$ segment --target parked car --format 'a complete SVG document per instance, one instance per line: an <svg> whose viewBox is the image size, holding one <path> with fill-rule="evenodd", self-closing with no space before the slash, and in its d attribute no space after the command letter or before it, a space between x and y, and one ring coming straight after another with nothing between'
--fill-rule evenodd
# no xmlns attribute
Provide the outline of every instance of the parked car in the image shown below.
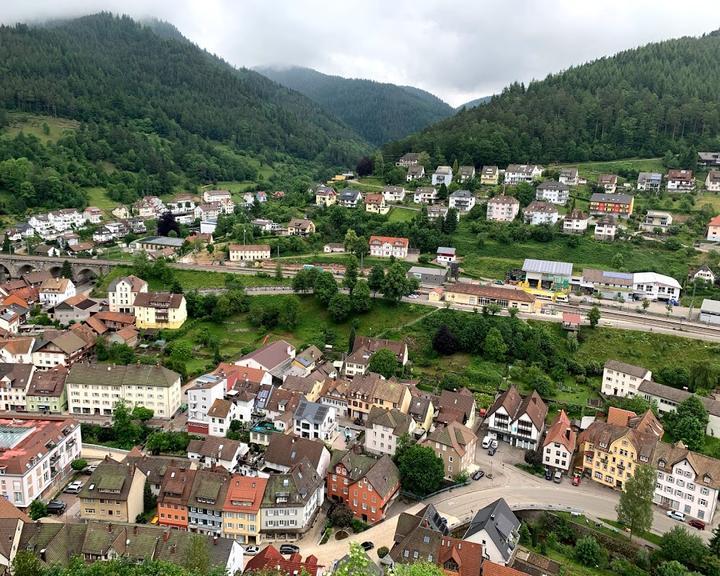
<svg viewBox="0 0 720 576"><path fill-rule="evenodd" d="M73 481L67 485L63 491L64 493L73 494L79 494L84 484L82 481Z"/></svg>
<svg viewBox="0 0 720 576"><path fill-rule="evenodd" d="M362 546L363 550L368 551L372 550L374 547L374 543L370 541L365 541L361 543L361 548Z"/></svg>
<svg viewBox="0 0 720 576"><path fill-rule="evenodd" d="M58 500L50 500L47 505L47 511L49 514L60 515L64 513L66 508L65 502Z"/></svg>
<svg viewBox="0 0 720 576"><path fill-rule="evenodd" d="M581 478L579 475L575 475L572 480L572 485L575 486L579 486L581 483Z"/></svg>
<svg viewBox="0 0 720 576"><path fill-rule="evenodd" d="M260 550L259 546L253 546L247 546L244 551L245 554L250 555L254 555L258 554Z"/></svg>
<svg viewBox="0 0 720 576"><path fill-rule="evenodd" d="M296 545L292 544L282 544L279 550L281 554L286 555L291 554L298 553L300 552L300 548Z"/></svg>
<svg viewBox="0 0 720 576"><path fill-rule="evenodd" d="M666 514L670 518L683 522L685 521L685 514L675 510L668 510Z"/></svg>
<svg viewBox="0 0 720 576"><path fill-rule="evenodd" d="M483 438L482 444L482 448L485 449L489 448L493 439L492 436L488 435Z"/></svg>
<svg viewBox="0 0 720 576"><path fill-rule="evenodd" d="M494 456L495 452L496 454L497 448L492 446L488 449L488 455L490 456Z"/></svg>
<svg viewBox="0 0 720 576"><path fill-rule="evenodd" d="M556 471L553 478L554 483L561 483L562 478L562 474L560 471Z"/></svg>
<svg viewBox="0 0 720 576"><path fill-rule="evenodd" d="M546 468L545 473L545 479L549 481L553 479L553 474L551 469L550 468Z"/></svg>
<svg viewBox="0 0 720 576"><path fill-rule="evenodd" d="M696 519L693 518L688 521L688 524L693 527L699 530L705 530L706 525L702 520Z"/></svg>
<svg viewBox="0 0 720 576"><path fill-rule="evenodd" d="M497 449L499 445L497 439L493 439L491 442L490 447L496 449Z"/></svg>
<svg viewBox="0 0 720 576"><path fill-rule="evenodd" d="M485 473L483 470L479 470L472 474L472 479L477 481L478 480L484 477Z"/></svg>

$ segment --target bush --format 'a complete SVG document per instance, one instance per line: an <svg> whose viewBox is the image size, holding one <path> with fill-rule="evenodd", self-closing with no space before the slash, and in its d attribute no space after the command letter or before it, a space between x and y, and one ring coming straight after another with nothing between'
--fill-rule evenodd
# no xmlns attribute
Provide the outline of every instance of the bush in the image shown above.
<svg viewBox="0 0 720 576"><path fill-rule="evenodd" d="M383 558L388 555L389 551L388 547L384 546L383 546L379 548L378 547L377 554L379 558Z"/></svg>
<svg viewBox="0 0 720 576"><path fill-rule="evenodd" d="M47 508L46 504L40 500L38 499L32 501L30 505L28 510L28 514L32 520L37 520L48 515Z"/></svg>
<svg viewBox="0 0 720 576"><path fill-rule="evenodd" d="M88 465L86 460L84 459L76 459L71 462L71 468L75 471L80 471L84 470L87 466Z"/></svg>
<svg viewBox="0 0 720 576"><path fill-rule="evenodd" d="M350 526L353 520L353 512L346 504L342 503L333 508L328 518L332 526L341 528Z"/></svg>
<svg viewBox="0 0 720 576"><path fill-rule="evenodd" d="M364 522L358 519L354 518L351 522L351 527L354 533L358 534L368 529L370 526Z"/></svg>
<svg viewBox="0 0 720 576"><path fill-rule="evenodd" d="M585 566L592 567L600 566L604 558L604 550L593 536L585 536L585 537L578 539L575 545L575 549L574 556L576 561Z"/></svg>

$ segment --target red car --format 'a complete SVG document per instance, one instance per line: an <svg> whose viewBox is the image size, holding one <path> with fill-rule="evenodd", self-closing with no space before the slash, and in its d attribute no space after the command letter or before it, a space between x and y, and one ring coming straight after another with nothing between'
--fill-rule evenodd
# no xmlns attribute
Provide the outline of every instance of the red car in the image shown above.
<svg viewBox="0 0 720 576"><path fill-rule="evenodd" d="M581 478L579 475L575 475L572 480L572 485L575 486L579 486L581 482Z"/></svg>
<svg viewBox="0 0 720 576"><path fill-rule="evenodd" d="M700 520L696 519L690 519L688 523L689 525L694 527L695 528L700 530L704 530L706 526L704 522Z"/></svg>

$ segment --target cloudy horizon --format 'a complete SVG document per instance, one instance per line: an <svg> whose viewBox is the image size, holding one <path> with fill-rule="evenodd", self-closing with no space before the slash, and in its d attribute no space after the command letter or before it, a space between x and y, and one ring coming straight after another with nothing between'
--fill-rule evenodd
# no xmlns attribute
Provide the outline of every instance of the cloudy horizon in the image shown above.
<svg viewBox="0 0 720 576"><path fill-rule="evenodd" d="M720 22L708 23L699 14L712 14L713 3L706 0L690 0L678 11L677 3L666 0L611 0L591 3L568 0L456 0L452 1L432 0L357 0L331 3L320 0L203 0L157 0L150 4L145 0L64 0L60 5L54 0L29 0L0 8L0 23L35 22L107 11L139 18L156 18L167 21L193 42L238 67L283 66L305 66L327 74L419 87L432 93L454 106L498 92L513 81L528 82L598 58L655 41L710 32L720 27Z"/></svg>

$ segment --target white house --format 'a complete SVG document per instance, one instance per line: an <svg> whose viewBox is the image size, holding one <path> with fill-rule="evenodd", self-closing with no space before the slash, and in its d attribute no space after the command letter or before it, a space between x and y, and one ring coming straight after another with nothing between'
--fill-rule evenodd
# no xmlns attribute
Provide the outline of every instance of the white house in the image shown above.
<svg viewBox="0 0 720 576"><path fill-rule="evenodd" d="M474 166L470 165L466 165L464 166L460 166L458 170L458 179L460 183L464 183L474 178L476 174L476 170Z"/></svg>
<svg viewBox="0 0 720 576"><path fill-rule="evenodd" d="M644 299L652 300L671 301L669 300L680 301L681 286L678 281L671 277L653 272L644 272L633 274L633 289L636 297L640 297Z"/></svg>
<svg viewBox="0 0 720 576"><path fill-rule="evenodd" d="M558 179L560 183L566 184L569 186L577 186L579 182L579 178L578 169L574 167L567 168L561 169L559 175Z"/></svg>
<svg viewBox="0 0 720 576"><path fill-rule="evenodd" d="M564 410L561 410L554 423L550 426L543 442L543 448L542 453L543 463L546 467L567 473L570 469L576 446L576 432L572 429L570 420Z"/></svg>
<svg viewBox="0 0 720 576"><path fill-rule="evenodd" d="M197 462L201 468L210 469L216 466L220 466L231 472L235 470L244 456L249 452L249 446L244 443L226 438L207 436L201 439L190 440L187 449L187 457L191 460Z"/></svg>
<svg viewBox="0 0 720 576"><path fill-rule="evenodd" d="M443 184L448 186L452 183L453 177L453 172L451 166L438 166L436 170L432 175L431 182L433 186L439 186Z"/></svg>
<svg viewBox="0 0 720 576"><path fill-rule="evenodd" d="M305 459L286 474L274 474L269 477L260 509L261 531L266 537L284 539L295 538L309 529L324 501L325 490L324 477L319 475Z"/></svg>
<svg viewBox="0 0 720 576"><path fill-rule="evenodd" d="M506 168L505 173L504 182L511 185L523 182L531 183L534 180L541 177L543 170L542 166L534 165L523 165L511 164Z"/></svg>
<svg viewBox="0 0 720 576"><path fill-rule="evenodd" d="M425 177L425 168L421 165L417 164L408 167L406 178L406 182L410 182L414 180L421 179Z"/></svg>
<svg viewBox="0 0 720 576"><path fill-rule="evenodd" d="M230 190L218 190L212 189L210 190L205 190L203 193L203 201L208 203L213 202L220 202L231 201L232 198Z"/></svg>
<svg viewBox="0 0 720 576"><path fill-rule="evenodd" d="M232 244L228 247L229 253L229 259L231 262L244 261L269 260L271 256L271 247L265 244L259 245L248 245Z"/></svg>
<svg viewBox="0 0 720 576"><path fill-rule="evenodd" d="M356 208L359 203L363 201L363 197L360 191L348 188L346 188L340 192L337 202L340 206L348 208Z"/></svg>
<svg viewBox="0 0 720 576"><path fill-rule="evenodd" d="M314 402L310 402L302 397L294 414L293 419L294 433L303 438L318 439L324 441L330 441L334 435L337 425L336 413L335 409L331 406Z"/></svg>
<svg viewBox="0 0 720 576"><path fill-rule="evenodd" d="M187 413L187 429L189 433L209 434L209 419L208 412L216 400L224 398L227 386L227 379L223 378L218 375L207 374L197 378L191 387L186 390L188 408Z"/></svg>
<svg viewBox="0 0 720 576"><path fill-rule="evenodd" d="M695 182L692 170L669 170L667 177L667 191L689 191L693 190L695 186Z"/></svg>
<svg viewBox="0 0 720 576"><path fill-rule="evenodd" d="M557 208L551 203L535 200L530 203L524 210L524 217L525 223L532 225L548 224L553 225L559 220L559 214Z"/></svg>
<svg viewBox="0 0 720 576"><path fill-rule="evenodd" d="M594 230L594 239L600 241L610 241L614 240L617 230L617 222L614 216L607 215L599 218L596 222Z"/></svg>
<svg viewBox="0 0 720 576"><path fill-rule="evenodd" d="M465 541L481 544L484 559L503 566L507 565L512 559L516 547L519 541L519 529L521 524L504 499L501 498L478 511L472 519L463 537ZM505 572L495 570L493 574L504 574Z"/></svg>
<svg viewBox="0 0 720 576"><path fill-rule="evenodd" d="M437 199L437 189L433 187L423 186L424 187L419 187L414 191L413 200L414 203L433 204Z"/></svg>
<svg viewBox="0 0 720 576"><path fill-rule="evenodd" d="M515 386L511 385L509 389L500 394L486 414L486 420L490 434L500 440L524 449L535 449L540 441L545 429L545 419L548 410L547 406L535 391L523 399L519 394Z"/></svg>
<svg viewBox="0 0 720 576"><path fill-rule="evenodd" d="M561 182L549 181L545 181L538 185L536 192L536 199L558 205L564 205L567 203L569 196L569 186Z"/></svg>
<svg viewBox="0 0 720 576"><path fill-rule="evenodd" d="M650 191L657 192L660 190L662 183L662 174L651 172L639 172L638 179L636 186L637 191Z"/></svg>
<svg viewBox="0 0 720 576"><path fill-rule="evenodd" d="M436 255L436 259L437 263L446 266L451 263L455 263L457 259L456 250L454 247L446 247L442 246L437 248Z"/></svg>
<svg viewBox="0 0 720 576"><path fill-rule="evenodd" d="M148 292L148 283L135 275L130 275L112 281L108 287L108 304L110 312L117 312L134 314L134 302L138 293L144 292Z"/></svg>
<svg viewBox="0 0 720 576"><path fill-rule="evenodd" d="M584 234L588 226L588 215L578 209L574 209L570 213L566 215L563 221L563 232L571 234Z"/></svg>
<svg viewBox="0 0 720 576"><path fill-rule="evenodd" d="M383 195L386 202L403 202L405 198L406 192L404 187L398 186L387 186L383 188Z"/></svg>
<svg viewBox="0 0 720 576"><path fill-rule="evenodd" d="M366 428L364 444L366 451L377 454L386 454L392 457L395 453L399 439L405 435L412 435L416 428L416 424L412 417L396 408L388 410L373 405L369 413L365 424Z"/></svg>
<svg viewBox="0 0 720 576"><path fill-rule="evenodd" d="M705 186L708 191L716 192L720 192L720 171L716 170L711 170L708 174L705 181Z"/></svg>
<svg viewBox="0 0 720 576"><path fill-rule="evenodd" d="M634 396L638 393L638 389L643 380L652 380L652 372L642 367L637 366L614 360L608 360L604 365L601 391L603 395L621 397Z"/></svg>
<svg viewBox="0 0 720 576"><path fill-rule="evenodd" d="M713 520L718 501L718 492L720 488L720 461L704 455L690 451L680 442L673 445L659 442L655 450L654 459L657 475L653 501L662 507L677 511L710 524Z"/></svg>
<svg viewBox="0 0 720 576"><path fill-rule="evenodd" d="M214 401L207 413L209 424L208 434L216 437L225 438L230 426L231 422L237 418L237 405L228 399L220 398Z"/></svg>
<svg viewBox="0 0 720 576"><path fill-rule="evenodd" d="M49 307L53 307L76 294L75 285L69 278L47 278L41 285L39 291L39 297L41 305Z"/></svg>
<svg viewBox="0 0 720 576"><path fill-rule="evenodd" d="M518 199L511 196L502 195L491 198L487 203L487 221L512 222L517 216L520 209L520 203Z"/></svg>
<svg viewBox="0 0 720 576"><path fill-rule="evenodd" d="M398 259L404 259L408 256L409 242L408 238L376 236L370 236L369 243L370 256L387 258L394 257Z"/></svg>
<svg viewBox="0 0 720 576"><path fill-rule="evenodd" d="M465 213L470 211L476 204L476 199L474 194L468 190L458 190L449 195L449 207L458 211L458 213Z"/></svg>

